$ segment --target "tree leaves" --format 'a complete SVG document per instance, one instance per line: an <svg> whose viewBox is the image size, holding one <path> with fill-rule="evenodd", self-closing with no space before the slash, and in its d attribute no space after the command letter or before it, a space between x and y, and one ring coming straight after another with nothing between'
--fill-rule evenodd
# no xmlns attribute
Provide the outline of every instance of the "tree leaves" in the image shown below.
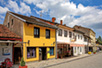
<svg viewBox="0 0 102 68"><path fill-rule="evenodd" d="M102 39L100 35L97 39L97 43L101 45L102 45Z"/></svg>

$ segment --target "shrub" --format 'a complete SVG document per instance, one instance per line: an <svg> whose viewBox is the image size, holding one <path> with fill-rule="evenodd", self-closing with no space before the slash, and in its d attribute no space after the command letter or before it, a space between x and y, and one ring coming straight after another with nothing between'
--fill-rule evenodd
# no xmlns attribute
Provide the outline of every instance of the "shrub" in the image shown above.
<svg viewBox="0 0 102 68"><path fill-rule="evenodd" d="M25 62L23 56L21 59L21 63L20 64L21 66L25 66Z"/></svg>

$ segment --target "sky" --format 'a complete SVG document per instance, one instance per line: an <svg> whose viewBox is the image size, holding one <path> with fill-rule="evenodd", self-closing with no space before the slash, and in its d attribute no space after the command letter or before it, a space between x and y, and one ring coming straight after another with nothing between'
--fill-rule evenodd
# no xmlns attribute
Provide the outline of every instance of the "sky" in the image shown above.
<svg viewBox="0 0 102 68"><path fill-rule="evenodd" d="M98 35L102 36L102 1L100 0L0 0L0 24L3 24L4 19L7 11L10 11L24 15L29 16L33 15L34 16L42 18L47 20L51 20L52 17L56 17L56 22L60 23L60 20L63 20L63 23L67 25L68 26L72 27L76 25L80 25L81 26L90 28L96 32L96 37L100 36Z"/></svg>

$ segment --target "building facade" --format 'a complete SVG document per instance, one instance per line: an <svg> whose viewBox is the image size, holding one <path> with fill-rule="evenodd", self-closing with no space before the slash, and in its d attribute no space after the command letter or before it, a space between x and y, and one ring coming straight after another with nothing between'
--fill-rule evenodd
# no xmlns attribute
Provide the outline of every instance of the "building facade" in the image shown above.
<svg viewBox="0 0 102 68"><path fill-rule="evenodd" d="M84 42L84 37L85 37L83 32L79 31L77 31L74 29L65 25L65 23L63 26L63 22L61 19L60 24L56 23L57 28L58 26L57 35L57 50L58 58L60 58L70 56L77 56L81 54L84 54L85 52L85 45L89 43L86 43L89 41L85 40Z"/></svg>
<svg viewBox="0 0 102 68"><path fill-rule="evenodd" d="M5 19L3 24L6 26L12 31L18 35L21 36L23 44L23 54L24 59L26 62L33 61L44 60L48 59L55 58L56 52L56 31L57 27L53 25L49 24L48 24L37 19L32 18L27 16L25 16L11 12L7 12ZM21 48L22 46L20 45L19 45L15 47L16 50Z"/></svg>
<svg viewBox="0 0 102 68"><path fill-rule="evenodd" d="M78 30L84 33L85 33L85 35L89 38L88 43L89 41L88 47L89 45L89 51L91 51L95 50L96 45L95 41L96 35L95 37L95 33L92 29L80 26L76 26L78 25L74 26L74 29Z"/></svg>
<svg viewBox="0 0 102 68"><path fill-rule="evenodd" d="M61 24L59 24L55 22L56 18L54 18L53 16L52 21L50 21L39 18L32 16L31 17L31 18L38 19L45 22L49 24L56 25L58 28L56 32L56 36L57 46L57 58L65 57L69 56L74 55L74 56L80 54L84 54L85 52L85 44L86 46L88 44L86 39L84 42L84 36L85 36L82 32L78 31L74 31L76 30L72 28L65 25L65 23L63 26L63 22L61 19L60 23ZM82 39L80 39L76 36L78 35L80 37L82 37ZM74 53L75 49L77 50L76 53ZM63 53L59 55L58 56L59 53ZM76 46L76 48L74 47L72 46Z"/></svg>
<svg viewBox="0 0 102 68"><path fill-rule="evenodd" d="M4 25L0 24L0 65L2 61L3 63L5 60L5 59L9 58L13 63L14 61L14 46L16 45L15 42L17 43L17 42L22 40L20 36L17 35L11 31L6 27Z"/></svg>
<svg viewBox="0 0 102 68"><path fill-rule="evenodd" d="M63 24L63 22L61 19L60 23L56 23L55 20L57 19L53 17L51 21L46 20L32 16L28 17L29 16L26 16L11 12L7 12L6 15L3 25L7 27L8 27L9 31L10 30L16 34L21 37L22 41L21 40L22 44L16 44L14 47L15 53L14 54L14 61L15 63L20 61L21 57L24 57L24 60L27 62L34 61L38 61L50 59L57 57L55 58L60 58L72 56L77 56L86 53L90 50L91 52L93 49L94 44L95 46L95 32L94 32L90 29L77 26L76 26L73 28L66 26L66 24Z"/></svg>

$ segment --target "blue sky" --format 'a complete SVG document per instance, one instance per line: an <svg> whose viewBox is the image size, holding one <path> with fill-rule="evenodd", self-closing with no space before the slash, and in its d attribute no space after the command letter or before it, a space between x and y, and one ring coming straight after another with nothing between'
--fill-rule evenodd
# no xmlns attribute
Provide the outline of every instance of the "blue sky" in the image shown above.
<svg viewBox="0 0 102 68"><path fill-rule="evenodd" d="M102 26L101 28L102 24L102 4L101 0L68 0L70 1L66 0L56 0L58 1L52 0L19 0L21 1L17 0L0 0L0 24L4 24L3 23L5 16L6 12L9 11L10 11L24 15L30 16L31 15L38 17L40 17L41 14L42 16L41 18L48 20L51 20L52 17L56 17L56 22L60 23L60 20L63 20L63 23L71 27L75 26L73 25L78 25L90 28L96 32L96 36L97 38L100 34L102 37Z"/></svg>

